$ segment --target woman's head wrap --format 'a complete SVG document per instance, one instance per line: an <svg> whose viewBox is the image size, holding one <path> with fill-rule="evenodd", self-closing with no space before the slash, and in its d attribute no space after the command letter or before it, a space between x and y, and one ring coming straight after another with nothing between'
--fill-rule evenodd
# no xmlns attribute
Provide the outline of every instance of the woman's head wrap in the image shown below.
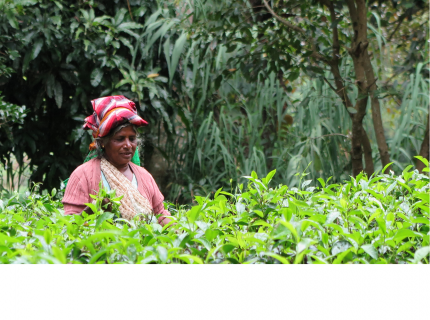
<svg viewBox="0 0 430 320"><path fill-rule="evenodd" d="M102 137L108 135L111 130L124 123L129 122L138 127L147 125L149 123L137 115L135 103L122 96L109 96L96 99L91 101L94 110L93 114L85 119L84 129L89 129L93 130L93 138ZM95 146L94 141L90 146L90 150L94 150Z"/></svg>

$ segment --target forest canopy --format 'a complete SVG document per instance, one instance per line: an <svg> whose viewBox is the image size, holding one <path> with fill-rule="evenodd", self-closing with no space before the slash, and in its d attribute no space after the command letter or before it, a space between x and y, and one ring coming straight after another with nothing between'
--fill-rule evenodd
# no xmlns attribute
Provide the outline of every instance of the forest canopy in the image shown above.
<svg viewBox="0 0 430 320"><path fill-rule="evenodd" d="M413 157L419 155L428 158L428 3L424 1L269 1L265 0L181 1L79 1L71 5L63 1L2 1L0 13L0 158L4 166L3 181L11 187L17 176L28 174L29 182L42 182L42 189L57 188L86 157L91 136L82 129L83 119L92 112L89 101L97 97L116 94L126 96L137 104L140 114L151 123L144 131L145 145L140 151L144 165L155 177L163 192L171 201L188 202L196 195L204 196L219 188L238 183L253 170L262 176L277 168L276 182L294 186L300 183L295 173L307 170L312 180L331 177L337 183L364 170L369 176L392 162L390 169L399 174L410 163L422 170L424 164Z"/></svg>

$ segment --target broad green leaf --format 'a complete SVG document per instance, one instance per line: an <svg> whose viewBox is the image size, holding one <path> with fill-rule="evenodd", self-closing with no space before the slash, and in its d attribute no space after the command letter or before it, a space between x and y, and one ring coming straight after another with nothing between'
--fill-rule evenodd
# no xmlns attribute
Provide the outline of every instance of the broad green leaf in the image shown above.
<svg viewBox="0 0 430 320"><path fill-rule="evenodd" d="M240 202L237 202L236 205L236 210L238 214L239 215L243 213L243 211L244 213L246 208L245 205Z"/></svg>
<svg viewBox="0 0 430 320"><path fill-rule="evenodd" d="M182 54L184 46L186 42L187 37L187 33L184 33L176 40L175 45L172 54L169 72L169 79L170 79L169 83L171 84L173 80L173 76L176 70L179 60L181 54Z"/></svg>
<svg viewBox="0 0 430 320"><path fill-rule="evenodd" d="M402 252L407 250L413 246L413 243L409 241L403 244L398 248L396 253L398 254Z"/></svg>
<svg viewBox="0 0 430 320"><path fill-rule="evenodd" d="M312 239L306 238L302 238L298 244L297 243L296 250L297 254L298 254L303 251L307 249L312 244L318 242Z"/></svg>
<svg viewBox="0 0 430 320"><path fill-rule="evenodd" d="M100 83L103 77L103 72L101 68L96 68L91 72L90 79L91 84L93 87L97 87ZM119 88L119 85L118 86Z"/></svg>
<svg viewBox="0 0 430 320"><path fill-rule="evenodd" d="M374 213L371 216L368 221L368 223L372 222L372 220L380 216L382 212L382 210L380 209L376 209Z"/></svg>
<svg viewBox="0 0 430 320"><path fill-rule="evenodd" d="M303 260L305 256L306 255L311 252L313 251L310 250L305 250L303 251L297 255L296 256L294 263L295 264L300 264Z"/></svg>
<svg viewBox="0 0 430 320"><path fill-rule="evenodd" d="M105 221L109 219L113 218L114 214L113 213L105 212L97 218L95 227L96 229Z"/></svg>
<svg viewBox="0 0 430 320"><path fill-rule="evenodd" d="M271 225L266 222L262 220L258 220L256 221L251 225L256 226L264 226L269 228L270 229L274 228L271 226L273 225Z"/></svg>
<svg viewBox="0 0 430 320"><path fill-rule="evenodd" d="M291 232L294 237L296 243L298 243L300 240L299 236L296 229L294 227L290 222L282 221L278 221L287 228Z"/></svg>
<svg viewBox="0 0 430 320"><path fill-rule="evenodd" d="M214 199L216 199L222 190L222 188L219 188L216 192L214 196Z"/></svg>
<svg viewBox="0 0 430 320"><path fill-rule="evenodd" d="M48 229L47 228L44 232L44 238L47 244L51 244L50 243L52 239L52 235L50 230Z"/></svg>
<svg viewBox="0 0 430 320"><path fill-rule="evenodd" d="M310 255L310 257L314 259L313 264L328 264L328 262L324 259L315 255Z"/></svg>
<svg viewBox="0 0 430 320"><path fill-rule="evenodd" d="M266 185L268 185L276 173L276 169L275 169L270 172L268 174L265 179L266 179L265 181Z"/></svg>
<svg viewBox="0 0 430 320"><path fill-rule="evenodd" d="M107 249L102 249L98 251L91 257L91 258L88 263L91 264L96 263L100 257L102 257L105 253L106 255Z"/></svg>
<svg viewBox="0 0 430 320"><path fill-rule="evenodd" d="M167 259L168 253L165 247L164 247L160 245L161 246L157 246L156 251L157 249L158 255L162 263L166 263Z"/></svg>
<svg viewBox="0 0 430 320"><path fill-rule="evenodd" d="M429 219L427 218L421 217L417 217L419 218L414 218L410 221L414 223L419 223L429 225L430 223Z"/></svg>
<svg viewBox="0 0 430 320"><path fill-rule="evenodd" d="M232 244L228 243L229 244L226 244L221 247L221 251L226 255L234 249L236 248L236 246Z"/></svg>
<svg viewBox="0 0 430 320"><path fill-rule="evenodd" d="M387 234L387 230L386 223L385 219L380 217L378 217L374 220L376 220L380 228L384 234Z"/></svg>
<svg viewBox="0 0 430 320"><path fill-rule="evenodd" d="M186 263L199 264L203 264L203 261L198 257L193 255L181 254L183 255L179 255L178 258L186 262Z"/></svg>
<svg viewBox="0 0 430 320"><path fill-rule="evenodd" d="M352 245L347 241L342 240L335 243L332 248L332 255L338 255L338 254L343 252L349 249Z"/></svg>
<svg viewBox="0 0 430 320"><path fill-rule="evenodd" d="M67 260L65 255L62 249L58 247L54 246L53 248L52 246L52 250L55 257L57 259L63 264L66 264L67 262Z"/></svg>
<svg viewBox="0 0 430 320"><path fill-rule="evenodd" d="M264 254L277 260L283 264L290 264L288 260L285 258L277 254L269 252L264 252Z"/></svg>
<svg viewBox="0 0 430 320"><path fill-rule="evenodd" d="M430 261L429 257L430 251L430 246L425 246L427 247L423 247L417 250L414 255L414 262L417 263L421 261L422 259L426 258L428 263L429 259Z"/></svg>
<svg viewBox="0 0 430 320"><path fill-rule="evenodd" d="M210 242L207 240L203 238L198 238L200 239L193 239L193 241L201 244L209 251L210 251L212 247L211 246Z"/></svg>
<svg viewBox="0 0 430 320"><path fill-rule="evenodd" d="M43 39L39 38L34 42L33 48L32 46L31 56L31 60L34 60L39 54L43 46Z"/></svg>
<svg viewBox="0 0 430 320"><path fill-rule="evenodd" d="M335 211L330 213L327 215L327 218L325 222L326 225L330 224L336 219L341 216L340 212L339 211Z"/></svg>
<svg viewBox="0 0 430 320"><path fill-rule="evenodd" d="M190 222L190 223L194 223L197 219L202 208L202 205L198 205L191 208L192 209L188 211L187 215Z"/></svg>
<svg viewBox="0 0 430 320"><path fill-rule="evenodd" d="M378 259L378 253L377 251L372 244L369 244L361 246L362 249L374 259Z"/></svg>
<svg viewBox="0 0 430 320"><path fill-rule="evenodd" d="M333 264L341 264L347 255L350 253L351 249L351 248L348 249L338 254L337 258L333 261Z"/></svg>
<svg viewBox="0 0 430 320"><path fill-rule="evenodd" d="M415 232L409 229L400 229L395 235L393 238L397 243L408 237L423 237L423 235L417 232Z"/></svg>
<svg viewBox="0 0 430 320"><path fill-rule="evenodd" d="M325 181L321 178L316 179L319 181L323 188L324 188L326 184L325 185Z"/></svg>
<svg viewBox="0 0 430 320"><path fill-rule="evenodd" d="M63 92L61 84L59 81L56 81L54 88L54 94L56 103L59 109L60 108L61 108L63 100Z"/></svg>
<svg viewBox="0 0 430 320"><path fill-rule="evenodd" d="M219 232L218 230L208 229L205 232L205 236L208 241L212 241L218 236Z"/></svg>
<svg viewBox="0 0 430 320"><path fill-rule="evenodd" d="M382 169L382 171L380 172L385 173L387 172L385 172L387 168L391 166L393 163L392 162L388 164Z"/></svg>
<svg viewBox="0 0 430 320"><path fill-rule="evenodd" d="M421 156L415 156L415 158L416 158L424 163L426 167L429 167L429 163L428 159L425 158Z"/></svg>

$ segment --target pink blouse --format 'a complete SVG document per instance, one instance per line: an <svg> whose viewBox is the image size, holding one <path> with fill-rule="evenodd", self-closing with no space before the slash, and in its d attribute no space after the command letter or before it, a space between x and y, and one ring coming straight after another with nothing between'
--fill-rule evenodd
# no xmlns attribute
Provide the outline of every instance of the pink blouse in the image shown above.
<svg viewBox="0 0 430 320"><path fill-rule="evenodd" d="M75 214L80 214L86 207L83 203L91 203L92 199L88 194L97 194L99 190L99 184L101 180L101 174L100 159L95 158L81 165L73 171L67 184L64 197L62 201L64 205L64 212L66 215ZM170 213L166 210L164 208L163 202L164 198L151 174L142 167L140 167L130 162L131 168L136 177L138 184L138 190L151 204L155 214L163 214L159 219L159 224L163 220L165 216L170 216Z"/></svg>

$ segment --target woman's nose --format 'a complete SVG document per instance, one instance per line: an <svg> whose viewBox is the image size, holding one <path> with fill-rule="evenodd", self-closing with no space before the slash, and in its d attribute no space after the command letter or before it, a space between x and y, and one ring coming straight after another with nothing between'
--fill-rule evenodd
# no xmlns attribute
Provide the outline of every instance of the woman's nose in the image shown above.
<svg viewBox="0 0 430 320"><path fill-rule="evenodd" d="M129 139L125 139L125 147L130 148L131 148L132 145L130 140Z"/></svg>

